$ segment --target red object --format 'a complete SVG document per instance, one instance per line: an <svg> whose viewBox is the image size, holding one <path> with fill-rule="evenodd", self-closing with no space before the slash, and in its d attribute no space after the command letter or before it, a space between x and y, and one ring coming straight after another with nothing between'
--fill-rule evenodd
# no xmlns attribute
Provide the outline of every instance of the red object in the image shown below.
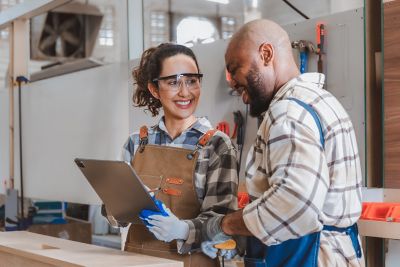
<svg viewBox="0 0 400 267"><path fill-rule="evenodd" d="M249 202L249 197L248 193L244 192L238 192L238 205L239 209L243 209Z"/></svg>
<svg viewBox="0 0 400 267"><path fill-rule="evenodd" d="M322 54L324 49L325 29L325 25L322 23L318 23L316 28L317 34L317 54Z"/></svg>
<svg viewBox="0 0 400 267"><path fill-rule="evenodd" d="M361 219L370 220L383 221L400 222L400 203L394 203L374 202L364 202L361 217Z"/></svg>
<svg viewBox="0 0 400 267"><path fill-rule="evenodd" d="M205 146L210 139L210 137L211 139L217 130L213 129L209 130L200 138L200 139L198 143L201 146Z"/></svg>
<svg viewBox="0 0 400 267"><path fill-rule="evenodd" d="M238 126L235 122L234 127L234 131L231 137L233 139L237 137L237 132Z"/></svg>
<svg viewBox="0 0 400 267"><path fill-rule="evenodd" d="M216 128L221 131L225 133L226 135L230 136L230 132L229 123L225 121L221 121L223 122L219 122Z"/></svg>

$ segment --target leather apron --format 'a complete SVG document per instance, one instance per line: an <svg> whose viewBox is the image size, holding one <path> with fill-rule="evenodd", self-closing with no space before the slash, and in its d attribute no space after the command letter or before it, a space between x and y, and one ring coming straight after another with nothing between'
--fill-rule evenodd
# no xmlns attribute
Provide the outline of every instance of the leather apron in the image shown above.
<svg viewBox="0 0 400 267"><path fill-rule="evenodd" d="M244 258L245 267L317 267L318 263L318 257L320 245L320 236L321 232L319 231L298 238L285 241L277 245L265 246L260 240L253 236L247 238L246 254ZM323 226L323 230L340 232L349 235L358 258L362 257L361 249L358 238L358 232L357 225L355 224L351 226L343 228L332 226ZM308 111L314 119L319 129L321 146L324 148L324 137L320 120L314 109L309 105L295 98L287 98L290 100L294 101Z"/></svg>
<svg viewBox="0 0 400 267"><path fill-rule="evenodd" d="M217 130L210 130L200 139L195 150L192 150L168 146L152 145L147 144L147 127L142 127L140 133L140 145L131 163L145 185L152 189L158 188L160 190L154 196L160 200L180 219L192 219L197 217L200 212L200 205L195 188L194 177L198 154L197 150L204 146ZM184 267L190 267L219 266L219 262L208 257L201 252L197 252L183 255L178 253L176 240L168 243L157 240L144 224L132 224L128 232L127 239L125 245L125 251L133 252L147 255L165 258L184 262Z"/></svg>

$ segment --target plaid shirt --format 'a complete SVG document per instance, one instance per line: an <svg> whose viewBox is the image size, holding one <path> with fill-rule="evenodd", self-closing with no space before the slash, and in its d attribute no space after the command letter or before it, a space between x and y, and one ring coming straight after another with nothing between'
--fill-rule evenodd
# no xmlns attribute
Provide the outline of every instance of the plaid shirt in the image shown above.
<svg viewBox="0 0 400 267"><path fill-rule="evenodd" d="M324 81L324 74L306 73L290 81L278 90L271 103L258 130L255 143L250 150L247 158L246 179L247 187L252 201L244 210L244 221L249 230L266 245L274 245L290 239L294 239L322 229L323 225L333 225L339 227L348 227L357 222L361 212L361 196L362 176L355 134L350 118L342 106L332 94L322 88ZM322 231L319 255L319 266L363 266L363 259L357 259L349 236L336 232ZM296 102L286 99L290 97L298 99L312 106L319 116L322 126L326 148L322 148L318 126L310 113Z"/></svg>
<svg viewBox="0 0 400 267"><path fill-rule="evenodd" d="M196 166L194 180L195 178L195 187L198 199L201 205L200 214L195 218L191 220L185 220L189 226L189 233L187 241L178 241L178 249L179 253L185 253L200 248L201 242L201 230L203 222L212 216L219 214L225 214L237 209L237 196L238 178L237 171L236 150L229 137L220 131L217 131L208 143L199 151L199 155ZM159 124L150 128L148 132L148 136L149 144L153 144L171 146L194 150L199 140L208 130L212 129L210 122L205 118L199 118L190 128L186 130L178 137L172 140L168 133L163 119L160 120ZM124 146L123 153L123 160L131 162L139 144L139 133L133 133Z"/></svg>

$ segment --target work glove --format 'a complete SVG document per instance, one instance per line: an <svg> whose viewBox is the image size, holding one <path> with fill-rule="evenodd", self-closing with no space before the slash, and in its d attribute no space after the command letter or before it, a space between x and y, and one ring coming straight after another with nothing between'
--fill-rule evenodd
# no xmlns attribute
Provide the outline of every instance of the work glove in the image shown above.
<svg viewBox="0 0 400 267"><path fill-rule="evenodd" d="M156 212L147 210L143 210L140 214L141 219L145 222L145 224L148 229L157 239L165 242L169 242L176 239L182 240L186 240L188 236L189 232L189 225L185 222L179 219L160 201L156 199L156 202L161 203L161 207L157 204L161 212Z"/></svg>
<svg viewBox="0 0 400 267"><path fill-rule="evenodd" d="M210 218L204 222L202 228L203 240L207 240L201 243L201 248L204 254L205 254L211 258L216 258L218 255L218 249L214 247L217 244L222 243L232 238L232 237L224 233L221 227L221 223L224 216L223 215L219 216L214 216ZM223 256L227 259L233 258L237 253L237 249L229 250L225 250L223 249L219 251L219 256Z"/></svg>
<svg viewBox="0 0 400 267"><path fill-rule="evenodd" d="M222 229L221 227L221 223L224 216L222 215L218 215L220 216L214 216L208 219L203 223L202 230L202 240L209 241L216 241L221 243L228 240L232 238L231 236L225 234Z"/></svg>
<svg viewBox="0 0 400 267"><path fill-rule="evenodd" d="M154 201L157 207L160 211L156 211L144 209L139 213L139 217L146 226L150 226L150 224L148 222L150 216L155 215L168 216L170 215L166 212L164 203L161 201L157 199L154 199Z"/></svg>
<svg viewBox="0 0 400 267"><path fill-rule="evenodd" d="M219 241L206 241L201 243L201 248L203 253L209 257L213 259L214 259L218 256L221 256L228 260L229 260L235 257L238 253L238 252L236 248L231 250L221 249L220 250L214 247L216 244L223 243Z"/></svg>

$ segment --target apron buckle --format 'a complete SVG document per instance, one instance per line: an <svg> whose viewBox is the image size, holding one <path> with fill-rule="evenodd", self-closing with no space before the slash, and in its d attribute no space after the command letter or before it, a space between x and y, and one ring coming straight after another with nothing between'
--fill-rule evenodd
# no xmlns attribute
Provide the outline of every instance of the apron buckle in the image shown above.
<svg viewBox="0 0 400 267"><path fill-rule="evenodd" d="M138 149L141 154L144 150L145 148L145 146L148 142L148 138L146 137L142 138L141 138L139 142L139 147Z"/></svg>

